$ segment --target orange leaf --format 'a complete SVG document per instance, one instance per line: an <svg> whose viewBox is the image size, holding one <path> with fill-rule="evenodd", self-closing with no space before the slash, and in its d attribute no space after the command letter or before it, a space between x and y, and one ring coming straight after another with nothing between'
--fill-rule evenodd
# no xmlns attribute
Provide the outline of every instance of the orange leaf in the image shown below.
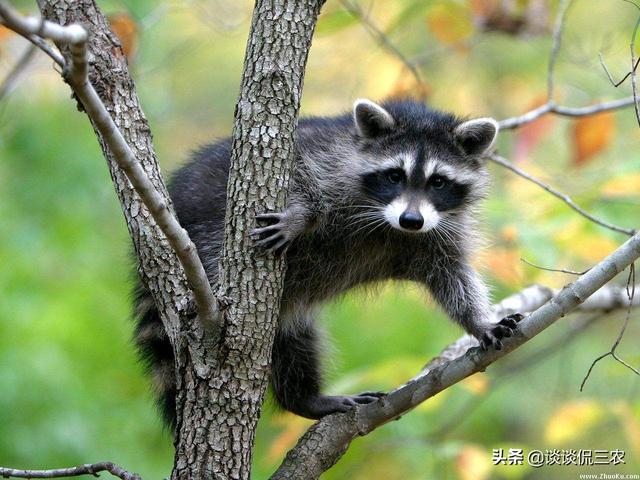
<svg viewBox="0 0 640 480"><path fill-rule="evenodd" d="M519 252L516 250L496 247L486 252L486 257L483 257L484 262L493 276L498 280L506 285L520 285L523 279L523 275Z"/></svg>
<svg viewBox="0 0 640 480"><path fill-rule="evenodd" d="M583 166L609 146L613 137L615 129L614 116L612 112L608 112L597 115L582 117L575 121L573 128L573 137L574 153L573 164L579 167Z"/></svg>
<svg viewBox="0 0 640 480"><path fill-rule="evenodd" d="M436 5L429 10L426 19L427 26L436 39L445 44L452 45L457 44L471 36L474 30L471 15L468 9L455 3L449 4L440 4Z"/></svg>
<svg viewBox="0 0 640 480"><path fill-rule="evenodd" d="M122 12L109 15L108 18L112 32L117 36L121 43L125 55L130 63L131 62L137 49L138 37L138 28L134 19L127 13Z"/></svg>
<svg viewBox="0 0 640 480"><path fill-rule="evenodd" d="M508 224L501 229L500 234L501 238L508 244L512 244L518 240L519 234L518 229L514 225Z"/></svg>
<svg viewBox="0 0 640 480"><path fill-rule="evenodd" d="M429 85L424 80L419 81L407 67L403 67L397 79L394 83L388 96L392 98L402 98L411 97L424 102L429 96L431 89Z"/></svg>
<svg viewBox="0 0 640 480"><path fill-rule="evenodd" d="M4 41L6 38L14 34L15 33L11 30L7 28L2 25L0 25L0 42Z"/></svg>
<svg viewBox="0 0 640 480"><path fill-rule="evenodd" d="M555 120L551 115L545 115L530 123L524 125L517 131L514 150L514 162L525 161L529 156L531 152L551 130ZM531 103L527 111L534 109L546 102L546 97L540 97Z"/></svg>

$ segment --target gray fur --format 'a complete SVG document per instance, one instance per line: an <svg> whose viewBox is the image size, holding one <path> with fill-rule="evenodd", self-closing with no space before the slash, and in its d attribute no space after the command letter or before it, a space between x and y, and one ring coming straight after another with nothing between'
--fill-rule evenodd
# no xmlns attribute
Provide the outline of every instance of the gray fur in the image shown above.
<svg viewBox="0 0 640 480"><path fill-rule="evenodd" d="M297 130L297 149L287 209L283 212L265 212L257 218L257 227L252 233L258 246L286 254L287 270L280 314L281 320L274 348L273 381L276 398L282 406L299 414L313 418L375 400L378 394L338 397L322 396L313 314L324 303L355 287L366 287L388 279L415 281L425 286L451 318L487 346L500 346L491 319L487 288L469 264L477 238L474 215L479 200L485 196L488 180L485 163L480 157L493 142L496 131L491 132L491 121L465 123L452 115L435 111L414 102L388 102L381 105L358 101L354 113L338 117L301 120ZM230 141L226 140L198 151L192 161L177 172L169 188L180 220L197 246L211 283L216 284L224 221ZM427 176L435 172L457 178L465 187L464 199L453 207L438 212L439 224L424 233L410 233L394 227L384 220L383 209L389 205L372 197L362 185L367 174L402 163L408 169L423 168ZM406 189L411 206L424 201L421 188ZM156 330L139 327L139 344L144 348L146 335Z"/></svg>

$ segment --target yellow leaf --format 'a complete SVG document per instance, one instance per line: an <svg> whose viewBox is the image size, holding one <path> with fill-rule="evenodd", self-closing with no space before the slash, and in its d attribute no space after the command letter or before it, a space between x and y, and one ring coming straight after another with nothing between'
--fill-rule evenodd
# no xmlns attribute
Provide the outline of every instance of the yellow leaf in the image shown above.
<svg viewBox="0 0 640 480"><path fill-rule="evenodd" d="M589 262L597 262L609 254L618 247L618 244L609 238L595 234L583 234L574 239L571 246L572 252L577 256Z"/></svg>
<svg viewBox="0 0 640 480"><path fill-rule="evenodd" d="M636 196L640 195L640 173L632 173L613 178L605 183L602 188L602 194L606 197L615 197Z"/></svg>
<svg viewBox="0 0 640 480"><path fill-rule="evenodd" d="M458 44L472 35L473 31L473 26L472 17L469 10L461 5L453 3L439 4L432 7L427 14L426 21L427 26L435 38L442 43L449 45L453 45Z"/></svg>
<svg viewBox="0 0 640 480"><path fill-rule="evenodd" d="M486 374L482 373L478 373L463 380L460 384L462 387L473 393L477 395L481 395L487 392L490 382Z"/></svg>
<svg viewBox="0 0 640 480"><path fill-rule="evenodd" d="M456 457L455 468L459 479L464 480L483 480L489 478L489 474L492 468L492 464L490 452L483 448L473 445L466 445Z"/></svg>
<svg viewBox="0 0 640 480"><path fill-rule="evenodd" d="M579 400L564 404L554 412L548 420L545 427L545 438L550 444L557 445L564 444L573 440L583 435L599 421L602 417L603 411L600 405L594 401L590 400Z"/></svg>
<svg viewBox="0 0 640 480"><path fill-rule="evenodd" d="M615 125L614 122L614 115L611 111L597 115L581 117L574 122L573 131L574 155L573 164L576 166L583 166L596 155L604 150L610 144L614 134Z"/></svg>
<svg viewBox="0 0 640 480"><path fill-rule="evenodd" d="M423 80L419 81L411 71L405 66L403 66L397 79L391 88L388 97L393 98L401 98L399 99L410 97L423 102L428 98L431 89L428 84Z"/></svg>

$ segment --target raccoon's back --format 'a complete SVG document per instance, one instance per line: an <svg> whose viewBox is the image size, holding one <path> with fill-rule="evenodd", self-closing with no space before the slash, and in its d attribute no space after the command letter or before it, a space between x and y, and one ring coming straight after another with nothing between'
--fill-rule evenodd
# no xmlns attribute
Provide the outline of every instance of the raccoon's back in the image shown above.
<svg viewBox="0 0 640 480"><path fill-rule="evenodd" d="M184 165L173 174L169 184L169 192L175 207L176 213L182 226L188 230L192 225L209 222L223 224L226 206L226 190L229 171L231 150L231 140L227 138L218 143L207 145L194 152L190 162Z"/></svg>

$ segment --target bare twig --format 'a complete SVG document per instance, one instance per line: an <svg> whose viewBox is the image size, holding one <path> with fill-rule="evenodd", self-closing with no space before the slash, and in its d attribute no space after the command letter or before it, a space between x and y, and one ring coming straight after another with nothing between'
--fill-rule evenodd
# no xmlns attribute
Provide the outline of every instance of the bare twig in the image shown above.
<svg viewBox="0 0 640 480"><path fill-rule="evenodd" d="M384 32L377 27L370 19L368 13L363 11L361 7L356 3L350 0L341 0L342 4L348 12L355 16L360 21L367 32L388 52L399 60L411 73L419 85L424 86L424 80L416 64L405 56L393 43Z"/></svg>
<svg viewBox="0 0 640 480"><path fill-rule="evenodd" d="M36 46L51 58L58 66L63 67L65 64L64 57L47 42L47 41L36 35L27 35L23 37Z"/></svg>
<svg viewBox="0 0 640 480"><path fill-rule="evenodd" d="M640 59L637 59L635 63L632 65L632 69L623 76L620 80L616 82L613 78L606 65L603 57L601 53L599 55L599 60L602 67L609 80L614 87L617 88L627 80L632 74L632 73L636 71L640 63Z"/></svg>
<svg viewBox="0 0 640 480"><path fill-rule="evenodd" d="M635 234L637 230L633 229L620 227L600 219L589 213L580 207L567 195L562 193L545 183L522 170L504 158L496 154L492 154L487 157L492 161L506 168L537 185L564 202L571 208L578 213L593 222L601 226L620 233L623 233L630 236Z"/></svg>
<svg viewBox="0 0 640 480"><path fill-rule="evenodd" d="M553 114L568 117L583 117L587 116L636 105L635 96L595 104L584 107L568 107L556 104L554 97L554 84L555 68L562 41L562 35L567 16L572 0L563 0L559 8L553 32L553 40L547 75L547 103L519 116L507 118L498 122L501 130L508 130L520 127L548 114ZM616 86L600 55L600 61L611 82ZM637 62L632 62L633 69L619 82L621 83L634 72L637 66Z"/></svg>
<svg viewBox="0 0 640 480"><path fill-rule="evenodd" d="M64 67L63 74L83 105L86 112L102 136L114 155L115 159L131 183L178 256L194 296L199 315L204 325L216 337L219 330L219 321L216 302L205 272L194 245L163 198L157 190L140 164L88 79L87 72L87 34L83 27L74 24L63 26L34 17L24 17L13 10L4 1L0 1L0 17L3 24L13 30L25 35L41 35L56 42L69 45L71 53L71 62Z"/></svg>
<svg viewBox="0 0 640 480"><path fill-rule="evenodd" d="M364 435L410 410L431 397L472 374L484 370L494 362L534 337L556 321L570 312L601 288L640 256L640 235L635 235L624 244L585 274L566 286L548 302L539 308L521 322L514 336L505 341L502 350L491 350L484 352L478 348L467 349L461 356L442 354L427 365L426 369L407 383L376 402L362 406L345 414L335 414L327 416L312 426L287 455L284 461L272 478L277 479L309 479L318 478L320 474L334 464L346 450L353 439L360 435Z"/></svg>
<svg viewBox="0 0 640 480"><path fill-rule="evenodd" d="M604 354L601 355L594 360L588 370L580 386L580 391L582 391L591 373L598 362L606 357L610 356L631 371L640 376L640 371L629 364L625 361L617 354L616 350L620 343L623 337L629 322L632 308L634 304L636 286L635 279L635 263L631 263L626 290L628 298L628 307L625 319L619 333L610 350Z"/></svg>
<svg viewBox="0 0 640 480"><path fill-rule="evenodd" d="M624 108L634 105L634 97L624 98L583 107L569 107L557 105L553 101L549 101L543 105L522 115L505 119L498 122L501 130L505 130L518 128L528 123L530 123L547 114L555 114L560 116L575 117L582 117Z"/></svg>
<svg viewBox="0 0 640 480"><path fill-rule="evenodd" d="M37 50L36 45L29 45L27 48L6 77L0 86L0 100L12 89L16 81L28 65Z"/></svg>
<svg viewBox="0 0 640 480"><path fill-rule="evenodd" d="M636 103L633 96L583 107L569 107L556 104L554 98L554 71L557 58L561 44L562 34L568 10L571 4L572 0L564 0L560 7L555 26L553 36L553 41L551 54L549 62L547 78L547 102L540 106L521 115L504 119L498 122L501 130L515 129L532 122L545 115L550 114L569 117L580 117L593 115L604 112L625 108Z"/></svg>
<svg viewBox="0 0 640 480"><path fill-rule="evenodd" d="M31 43L39 48L56 62L59 66L63 67L65 63L64 58L61 54L53 49L45 40L40 37L40 33L36 34L30 33L29 30L22 29L19 24L16 28L12 28L12 30L31 42ZM0 3L0 24L5 24L3 12L6 12L11 18L15 18L17 14L6 7L3 7Z"/></svg>
<svg viewBox="0 0 640 480"><path fill-rule="evenodd" d="M520 261L535 268L546 271L570 274L579 276L584 274L590 270L588 269L579 272L577 271L566 269L560 269L544 267L540 266L529 261L521 257Z"/></svg>
<svg viewBox="0 0 640 480"><path fill-rule="evenodd" d="M555 66L562 42L562 35L569 7L571 6L572 0L562 0L558 12L555 23L552 39L552 48L549 60L547 79L547 98L548 102L552 102L554 97L554 72Z"/></svg>
<svg viewBox="0 0 640 480"><path fill-rule="evenodd" d="M93 464L85 464L73 467L45 470L31 470L15 469L0 467L0 476L7 478L54 478L69 477L85 475L91 475L97 477L99 472L106 471L123 480L142 480L138 474L129 472L111 462L101 462Z"/></svg>
<svg viewBox="0 0 640 480"><path fill-rule="evenodd" d="M634 101L634 105L636 116L637 122L640 127L640 99L638 98L637 79L636 71L635 67L637 63L635 55L635 42L638 30L640 26L640 16L636 23L633 31L632 38L630 46L631 64L631 75L630 73L631 80L632 90Z"/></svg>
<svg viewBox="0 0 640 480"><path fill-rule="evenodd" d="M554 70L561 44L562 34L567 13L572 0L564 0L560 6L554 29L552 49L548 67L547 82L547 102L540 106L522 115L505 119L498 122L501 130L515 129L534 121L547 114L553 114L570 117L581 117L624 108L634 105L636 109L636 115L640 125L640 101L637 101L637 89L634 85L635 81L635 75L640 59L636 59L633 47L640 22L640 18L635 26L631 45L631 70L618 82L614 81L600 54L600 62L612 84L616 87L623 83L627 78L631 77L633 92L633 96L583 107L569 107L557 105L554 100Z"/></svg>
<svg viewBox="0 0 640 480"><path fill-rule="evenodd" d="M640 58L636 59L634 46L639 26L640 26L640 16L635 25L632 35L630 46L631 68L629 72L623 76L621 80L615 82L605 64L602 54L599 54L600 63L606 74L609 80L616 89L618 87L630 77L632 86L633 100L637 121L640 127L640 104L638 99L637 88L636 71L640 62ZM640 10L640 6L629 0L623 0L632 5L637 9Z"/></svg>

